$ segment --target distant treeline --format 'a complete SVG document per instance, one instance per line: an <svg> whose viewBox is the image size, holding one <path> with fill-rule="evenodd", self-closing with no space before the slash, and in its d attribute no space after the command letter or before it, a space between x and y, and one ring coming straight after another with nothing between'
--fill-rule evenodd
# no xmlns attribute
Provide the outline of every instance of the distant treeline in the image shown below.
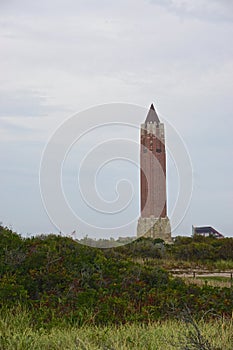
<svg viewBox="0 0 233 350"><path fill-rule="evenodd" d="M33 316L33 322L40 327L44 325L53 324L62 319L70 323L89 324L121 323L134 321L147 322L154 320L175 317L187 306L197 317L208 311L209 317L222 316L231 317L233 302L233 296L232 289L206 286L186 285L181 279L173 277L169 272L160 267L149 264L137 264L134 259L143 258L168 259L203 260L213 261L219 259L232 259L233 249L233 239L229 238L220 240L200 237L190 238L178 236L173 245L166 245L160 240L145 239L141 238L127 245L110 249L99 249L86 246L80 244L70 238L53 235L45 235L29 238L24 238L5 227L0 226L0 247L1 251L0 272L0 290L1 306L5 308L15 308L19 303L29 309Z"/></svg>
<svg viewBox="0 0 233 350"><path fill-rule="evenodd" d="M194 261L206 261L229 260L233 260L233 238L228 238L218 239L211 237L205 237L197 235L190 237L179 236L174 239L174 244L165 245L161 239L141 238L133 242L118 249L121 253L129 255L133 257L156 258L161 259L172 258L177 260Z"/></svg>
<svg viewBox="0 0 233 350"><path fill-rule="evenodd" d="M233 260L233 238L227 238L219 239L212 237L205 237L200 235L196 235L193 237L179 236L174 239L174 244L166 245L162 239L142 238L135 240L135 237L127 237L114 240L113 238L109 239L92 239L87 236L77 242L79 243L93 247L102 248L114 247L115 251L128 257L151 258L156 258L161 259L172 258L177 260L192 261L202 261Z"/></svg>

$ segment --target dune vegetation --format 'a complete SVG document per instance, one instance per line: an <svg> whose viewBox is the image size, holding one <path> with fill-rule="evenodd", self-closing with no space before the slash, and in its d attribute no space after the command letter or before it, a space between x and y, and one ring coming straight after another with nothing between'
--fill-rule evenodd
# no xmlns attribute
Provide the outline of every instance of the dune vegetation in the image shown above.
<svg viewBox="0 0 233 350"><path fill-rule="evenodd" d="M82 245L70 238L52 235L24 238L5 227L0 226L0 233L1 263L0 261L1 335L0 349L101 349L105 350L132 349L201 349L205 350L232 349L232 325L233 293L232 284L225 285L220 277L215 280L220 284L209 284L208 279L203 283L195 283L190 278L189 282L172 273L172 269L208 268L209 265L230 267L232 263L233 239L196 238L178 237L173 245L167 245L160 240L142 239L123 246L110 249L98 249Z"/></svg>

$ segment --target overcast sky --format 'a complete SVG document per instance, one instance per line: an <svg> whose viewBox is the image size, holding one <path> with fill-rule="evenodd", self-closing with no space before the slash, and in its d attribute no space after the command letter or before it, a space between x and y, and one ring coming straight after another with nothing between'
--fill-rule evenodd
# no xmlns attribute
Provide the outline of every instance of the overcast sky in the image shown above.
<svg viewBox="0 0 233 350"><path fill-rule="evenodd" d="M49 138L59 125L70 116L89 107L114 102L130 103L148 108L153 101L159 115L165 117L185 142L192 161L194 186L191 203L185 218L173 234L191 235L191 226L211 225L227 236L233 236L232 210L233 206L233 165L232 161L233 139L232 135L233 123L233 2L229 0L120 0L116 1L98 0L60 0L22 1L2 0L0 6L0 158L1 165L0 182L0 221L21 233L58 232L48 218L42 203L39 186L39 171L42 152ZM138 187L138 174L125 164L126 172L130 173L130 181ZM106 188L106 175L99 179L99 187ZM135 204L132 210L135 214L139 207ZM139 134L135 133L133 137L138 141ZM171 212L172 195L168 208ZM134 201L138 201L137 188ZM171 169L168 178L172 183ZM124 163L120 166L124 171ZM171 163L168 170L173 168Z"/></svg>

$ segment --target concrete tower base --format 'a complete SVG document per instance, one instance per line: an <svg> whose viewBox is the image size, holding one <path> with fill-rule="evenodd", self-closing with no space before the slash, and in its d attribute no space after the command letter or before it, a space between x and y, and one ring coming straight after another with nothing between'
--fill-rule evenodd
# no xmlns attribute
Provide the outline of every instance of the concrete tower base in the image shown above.
<svg viewBox="0 0 233 350"><path fill-rule="evenodd" d="M137 232L137 237L150 237L154 239L158 238L162 239L167 243L172 243L171 232L171 228L170 221L168 217L156 218L155 216L151 216L147 218L140 217L138 221Z"/></svg>

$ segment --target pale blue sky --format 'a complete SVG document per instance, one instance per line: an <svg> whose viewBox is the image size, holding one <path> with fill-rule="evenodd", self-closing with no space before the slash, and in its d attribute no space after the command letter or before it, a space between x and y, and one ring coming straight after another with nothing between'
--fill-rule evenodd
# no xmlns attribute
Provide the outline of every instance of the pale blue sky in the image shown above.
<svg viewBox="0 0 233 350"><path fill-rule="evenodd" d="M57 0L33 2L28 0L16 1L9 0L0 2L0 131L0 160L1 164L0 183L1 198L0 209L0 221L22 233L57 232L48 218L42 204L39 187L39 169L42 152L51 134L69 116L84 109L104 103L119 102L136 104L147 108L153 101L159 113L169 121L181 136L186 144L192 160L194 176L194 190L189 210L183 221L173 234L191 234L191 225L211 225L227 236L233 235L232 211L233 207L232 155L233 101L233 2L225 0L121 0L113 2L105 0ZM172 169L168 177L171 190L169 208L174 200L172 189ZM137 188L137 174L133 177L132 168L126 168ZM100 181L100 188L106 189L106 183ZM137 212L134 206L131 213Z"/></svg>

